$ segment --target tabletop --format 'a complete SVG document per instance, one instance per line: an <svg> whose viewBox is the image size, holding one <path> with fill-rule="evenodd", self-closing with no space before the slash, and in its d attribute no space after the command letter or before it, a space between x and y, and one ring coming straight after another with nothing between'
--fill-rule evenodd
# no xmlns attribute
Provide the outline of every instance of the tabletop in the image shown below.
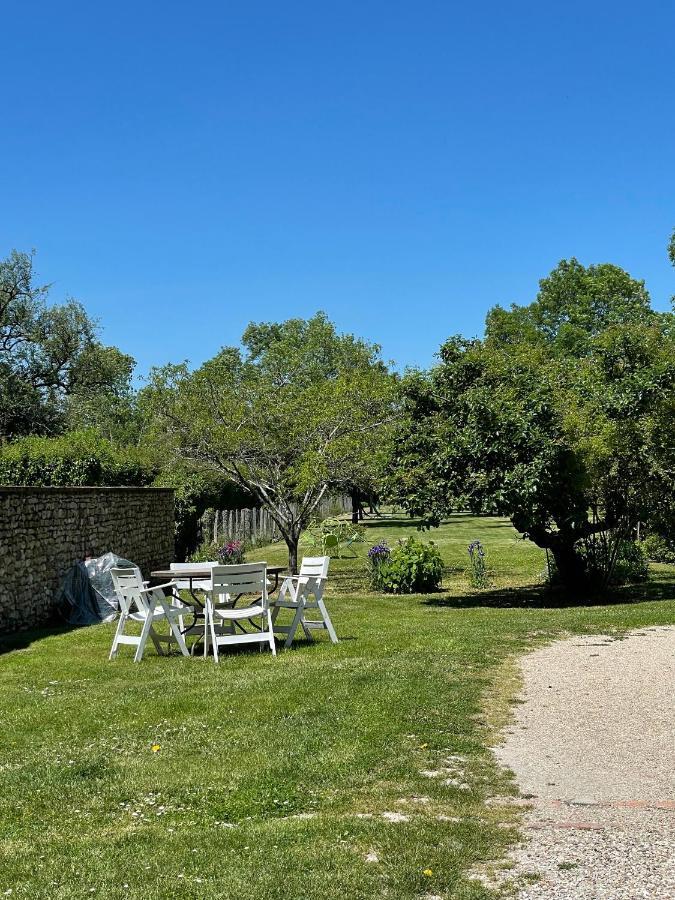
<svg viewBox="0 0 675 900"><path fill-rule="evenodd" d="M211 576L210 570L201 568L190 569L187 566L179 571L168 569L153 570L150 574L151 580L156 581L187 580L210 580ZM266 566L267 574L277 577L288 570L286 566Z"/></svg>

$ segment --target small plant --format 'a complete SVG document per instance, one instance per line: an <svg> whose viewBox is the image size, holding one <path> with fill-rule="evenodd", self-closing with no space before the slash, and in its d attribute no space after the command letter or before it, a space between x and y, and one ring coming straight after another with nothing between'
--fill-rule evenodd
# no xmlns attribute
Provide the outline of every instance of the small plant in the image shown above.
<svg viewBox="0 0 675 900"><path fill-rule="evenodd" d="M237 540L231 540L217 550L217 559L224 564L238 564L244 562L245 557L243 541Z"/></svg>
<svg viewBox="0 0 675 900"><path fill-rule="evenodd" d="M439 550L433 542L425 543L417 540L412 536L407 539L399 542L397 547L390 551L388 556L382 554L382 548L387 546L382 542L370 551L379 548L377 563L368 553L373 576L373 586L387 593L399 594L420 593L427 593L438 589L441 585L443 572L443 562Z"/></svg>
<svg viewBox="0 0 675 900"><path fill-rule="evenodd" d="M376 588L380 588L380 568L390 557L391 551L386 541L381 541L369 549L367 554L370 580L371 587Z"/></svg>
<svg viewBox="0 0 675 900"><path fill-rule="evenodd" d="M202 544L199 548L190 558L190 562L206 562L210 561L217 562L228 565L241 563L245 561L245 545L243 541L237 540L229 540L223 545L218 542L209 542Z"/></svg>
<svg viewBox="0 0 675 900"><path fill-rule="evenodd" d="M486 552L480 540L474 540L468 545L469 565L469 578L471 586L478 589L488 587L490 582L487 567Z"/></svg>

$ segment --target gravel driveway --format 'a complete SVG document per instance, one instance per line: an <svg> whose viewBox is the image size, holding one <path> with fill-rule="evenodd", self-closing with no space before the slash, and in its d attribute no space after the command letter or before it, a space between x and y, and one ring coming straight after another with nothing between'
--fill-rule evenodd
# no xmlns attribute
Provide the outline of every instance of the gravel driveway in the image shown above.
<svg viewBox="0 0 675 900"><path fill-rule="evenodd" d="M538 873L542 879L521 889L519 900L626 900L675 898L675 627L645 629L618 640L606 636L576 637L554 643L523 658L524 691L504 745L495 751L500 761L514 771L522 793L534 804L525 821L527 842L512 855L519 873Z"/></svg>

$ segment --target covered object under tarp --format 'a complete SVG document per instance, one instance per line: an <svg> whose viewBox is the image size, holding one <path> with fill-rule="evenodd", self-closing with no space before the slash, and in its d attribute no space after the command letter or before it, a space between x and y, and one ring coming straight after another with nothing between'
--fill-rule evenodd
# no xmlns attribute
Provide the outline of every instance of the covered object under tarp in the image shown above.
<svg viewBox="0 0 675 900"><path fill-rule="evenodd" d="M99 557L87 559L72 566L66 574L58 600L59 610L70 625L86 625L113 620L117 614L119 606L112 580L111 569L116 567L127 568L134 568L135 564L110 552Z"/></svg>

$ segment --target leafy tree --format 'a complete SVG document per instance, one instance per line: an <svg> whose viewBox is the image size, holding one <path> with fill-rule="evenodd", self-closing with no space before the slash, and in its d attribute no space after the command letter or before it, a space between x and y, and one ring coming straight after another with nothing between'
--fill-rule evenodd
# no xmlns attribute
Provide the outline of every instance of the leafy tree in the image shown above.
<svg viewBox="0 0 675 900"><path fill-rule="evenodd" d="M81 305L72 299L61 305L47 305L49 285L35 285L32 255L13 251L0 265L0 441L32 433L59 433L69 425L84 426L92 424L84 414L85 407L97 404L101 407L129 395L133 360L115 348L103 346L97 339L95 325Z"/></svg>
<svg viewBox="0 0 675 900"><path fill-rule="evenodd" d="M613 265L584 266L572 259L561 263L541 284L537 299L528 306L490 311L484 340L451 339L441 347L441 363L430 372L410 374L404 383L405 420L397 434L389 485L392 497L432 524L456 507L510 516L517 529L553 554L561 579L569 586L588 586L593 579L607 583L618 555L637 522L652 517L672 518L675 492L675 444L673 432L675 405L675 316L652 311L644 284Z"/></svg>
<svg viewBox="0 0 675 900"><path fill-rule="evenodd" d="M242 338L243 349L228 346L193 372L186 365L168 366L154 372L150 387L157 418L177 457L222 473L267 508L287 543L291 570L297 571L298 539L326 491L353 483L360 468L377 451L393 412L393 380L379 357L379 348L349 335L340 335L322 313L308 320L292 319L282 323L250 324Z"/></svg>

